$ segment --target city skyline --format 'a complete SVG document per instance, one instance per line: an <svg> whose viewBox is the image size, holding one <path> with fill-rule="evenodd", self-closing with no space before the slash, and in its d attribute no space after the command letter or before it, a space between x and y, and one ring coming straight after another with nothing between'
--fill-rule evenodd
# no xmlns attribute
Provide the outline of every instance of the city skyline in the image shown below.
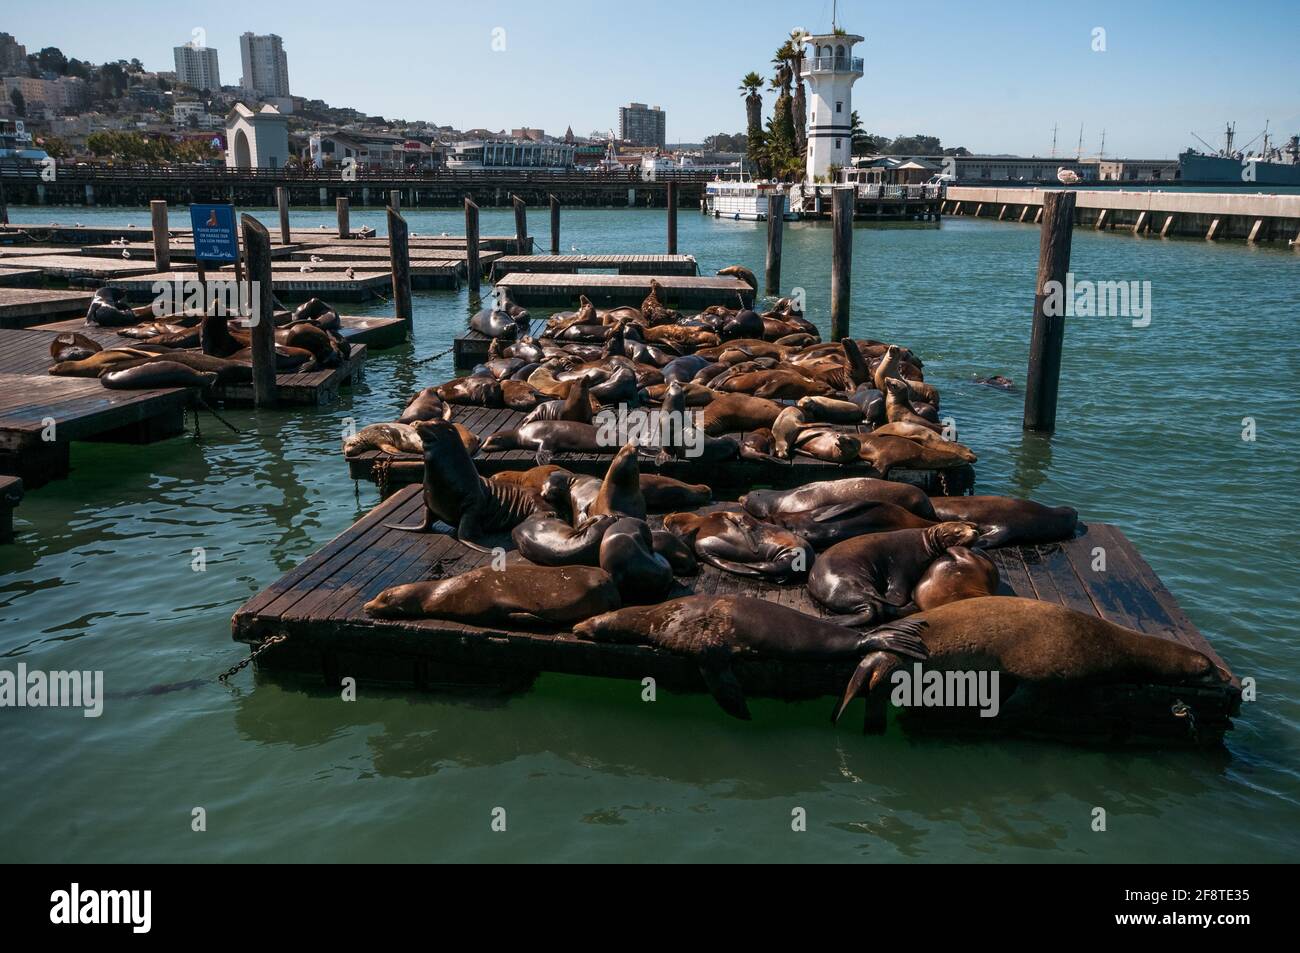
<svg viewBox="0 0 1300 953"><path fill-rule="evenodd" d="M48 45L91 62L138 57L149 70L171 71L175 47L192 40L196 30L233 64L241 33L278 34L293 64L293 93L376 115L468 128L511 129L527 125L557 136L569 125L579 134L617 128L619 107L631 102L656 103L672 116L669 142L691 142L745 128L739 81L751 69L770 76L772 53L793 27L829 28L830 1L798 9L760 0L723 31L681 29L682 21L715 22L706 8L668 0L667 15L639 25L634 38L591 15L587 4L560 2L543 9L511 3L471 10L392 1L365 8L378 23L399 19L409 27L385 37L382 58L367 62L366 48L340 49L338 39L356 8L328 0L315 6L311 17L236 0L217 11L196 2L120 9L71 0L59 18L29 7L8 12L5 28L32 52ZM973 10L945 0L928 7L924 17L876 4L840 3L840 25L865 36L866 71L855 104L867 132L887 136L924 132L973 151L1048 155L1058 126L1057 155L1074 155L1082 125L1084 155L1096 155L1104 128L1107 156L1170 157L1195 142L1192 131L1218 145L1224 122L1235 121L1242 146L1268 122L1277 137L1300 131L1300 99L1288 71L1290 39L1300 31L1300 8L1271 0L1251 6L1252 15L1224 19L1221 6L1195 2L1146 9L1103 1L1080 13L1043 5L1052 22L1038 22L1029 11ZM916 57L919 49L943 49L943 59ZM919 42L925 30L951 39ZM773 95L765 93L765 116L770 114Z"/></svg>

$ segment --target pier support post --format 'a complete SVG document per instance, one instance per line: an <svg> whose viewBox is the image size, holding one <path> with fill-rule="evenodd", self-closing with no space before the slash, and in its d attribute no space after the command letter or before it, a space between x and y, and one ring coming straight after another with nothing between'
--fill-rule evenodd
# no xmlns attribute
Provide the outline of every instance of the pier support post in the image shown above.
<svg viewBox="0 0 1300 953"><path fill-rule="evenodd" d="M833 237L831 291L831 340L837 342L849 336L850 294L850 282L853 236L853 219L855 190L851 188L836 188L832 194L832 229Z"/></svg>
<svg viewBox="0 0 1300 953"><path fill-rule="evenodd" d="M1102 230L1105 228L1105 224L1109 209L1101 209L1095 224L1095 230Z"/></svg>
<svg viewBox="0 0 1300 953"><path fill-rule="evenodd" d="M336 209L339 238L349 238L351 234L349 218L349 208L350 202L348 197L340 197L336 199Z"/></svg>
<svg viewBox="0 0 1300 953"><path fill-rule="evenodd" d="M516 254L521 255L527 254L527 242L526 203L518 195L512 194L511 199L514 212L516 239Z"/></svg>
<svg viewBox="0 0 1300 953"><path fill-rule="evenodd" d="M667 223L667 253L672 256L677 254L677 196L678 187L676 181L668 181L666 189Z"/></svg>
<svg viewBox="0 0 1300 953"><path fill-rule="evenodd" d="M289 245L291 234L289 216L289 193L287 187L276 187L276 199L279 215L279 226L282 245Z"/></svg>
<svg viewBox="0 0 1300 953"><path fill-rule="evenodd" d="M328 199L328 192L326 187L323 186L319 188L319 204L326 207Z"/></svg>
<svg viewBox="0 0 1300 953"><path fill-rule="evenodd" d="M9 219L7 207L7 200L2 176L0 176L0 225L9 225Z"/></svg>
<svg viewBox="0 0 1300 953"><path fill-rule="evenodd" d="M1252 226L1247 239L1247 244L1255 244L1264 226L1264 219L1260 218L1255 220Z"/></svg>
<svg viewBox="0 0 1300 953"><path fill-rule="evenodd" d="M560 219L561 209L559 200L552 194L548 196L550 212L550 254L557 257L560 253Z"/></svg>
<svg viewBox="0 0 1300 953"><path fill-rule="evenodd" d="M250 285L251 323L251 352L253 375L254 403L256 407L268 407L276 404L276 358L274 346L274 298L272 286L272 265L270 236L265 226L248 214L241 215L244 248Z"/></svg>
<svg viewBox="0 0 1300 953"><path fill-rule="evenodd" d="M1064 326L1064 310L1060 288L1064 287L1069 269L1072 239L1072 226L1077 194L1073 191L1047 191L1043 196L1040 254L1036 283L1028 368L1026 379L1023 428L1032 432L1053 433L1055 426ZM1057 290L1052 308L1045 305L1053 287Z"/></svg>
<svg viewBox="0 0 1300 953"><path fill-rule="evenodd" d="M772 296L779 296L781 283L781 265L785 199L784 195L768 195L768 209L765 281L765 294Z"/></svg>
<svg viewBox="0 0 1300 953"><path fill-rule="evenodd" d="M1026 204L1022 206L1020 214L1018 220L1019 223L1023 223L1028 213L1030 206Z"/></svg>
<svg viewBox="0 0 1300 953"><path fill-rule="evenodd" d="M479 207L467 196L464 201L467 260L467 276L471 300L475 300L480 297L481 285L481 269L479 263Z"/></svg>
<svg viewBox="0 0 1300 953"><path fill-rule="evenodd" d="M1207 241L1213 241L1216 237L1220 226L1221 218L1215 217L1212 221L1205 236Z"/></svg>
<svg viewBox="0 0 1300 953"><path fill-rule="evenodd" d="M402 194L400 189L396 189L389 192L389 205L394 212L400 212L401 206L401 198Z"/></svg>
<svg viewBox="0 0 1300 953"><path fill-rule="evenodd" d="M1133 234L1138 235L1142 233L1148 217L1148 212L1144 210L1140 212L1138 217L1133 227Z"/></svg>
<svg viewBox="0 0 1300 953"><path fill-rule="evenodd" d="M1167 215L1161 229L1160 234L1160 238L1166 238L1171 230L1175 220L1175 215L1171 213Z"/></svg>
<svg viewBox="0 0 1300 953"><path fill-rule="evenodd" d="M408 335L413 335L413 317L408 230L407 223L394 207L388 207L387 214L391 273L395 311L395 316L402 320Z"/></svg>
<svg viewBox="0 0 1300 953"><path fill-rule="evenodd" d="M156 271L170 271L170 252L168 224L168 208L166 200L151 200L150 205L152 237Z"/></svg>

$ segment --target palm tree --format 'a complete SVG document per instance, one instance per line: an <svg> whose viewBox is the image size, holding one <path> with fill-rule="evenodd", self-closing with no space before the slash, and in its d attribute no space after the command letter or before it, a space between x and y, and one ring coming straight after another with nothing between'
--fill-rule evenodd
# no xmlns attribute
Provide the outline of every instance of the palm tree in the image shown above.
<svg viewBox="0 0 1300 953"><path fill-rule="evenodd" d="M762 128L762 102L760 92L763 86L763 80L759 73L750 70L742 79L739 89L745 100L747 123L747 133L751 138L760 133Z"/></svg>
<svg viewBox="0 0 1300 953"><path fill-rule="evenodd" d="M802 155L806 152L807 136L807 119L805 89L802 79L802 61L804 57L804 48L803 39L806 34L800 29L791 30L791 38L789 42L790 52L788 59L793 75L794 95L792 106L792 117L794 128L794 141L797 152Z"/></svg>

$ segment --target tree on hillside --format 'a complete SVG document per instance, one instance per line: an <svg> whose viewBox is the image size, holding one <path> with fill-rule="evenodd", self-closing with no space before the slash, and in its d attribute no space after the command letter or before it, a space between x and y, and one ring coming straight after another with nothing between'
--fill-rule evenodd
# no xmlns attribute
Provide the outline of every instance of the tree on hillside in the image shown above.
<svg viewBox="0 0 1300 953"><path fill-rule="evenodd" d="M47 47L40 50L36 55L37 66L42 71L54 72L60 75L66 75L69 63L67 58L58 47Z"/></svg>
<svg viewBox="0 0 1300 953"><path fill-rule="evenodd" d="M10 100L14 107L15 113L19 118L26 118L26 111L25 98L19 89L15 88L10 92Z"/></svg>

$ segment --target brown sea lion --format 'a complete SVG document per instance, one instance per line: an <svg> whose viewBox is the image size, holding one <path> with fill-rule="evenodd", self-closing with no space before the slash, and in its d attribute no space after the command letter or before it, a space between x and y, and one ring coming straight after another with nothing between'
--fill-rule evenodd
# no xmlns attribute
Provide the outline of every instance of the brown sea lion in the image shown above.
<svg viewBox="0 0 1300 953"><path fill-rule="evenodd" d="M599 568L583 566L556 567L515 565L504 571L486 565L445 579L409 583L388 588L363 605L368 614L382 618L434 618L481 626L525 625L560 629L592 616L617 609L622 604L611 578Z"/></svg>
<svg viewBox="0 0 1300 953"><path fill-rule="evenodd" d="M719 394L703 408L703 421L705 433L714 436L735 431L747 431L771 427L782 410L782 405L774 401L734 392L724 392Z"/></svg>
<svg viewBox="0 0 1300 953"><path fill-rule="evenodd" d="M962 546L953 546L931 563L913 589L913 602L922 611L960 600L995 595L999 584L999 575L995 565L986 555Z"/></svg>
<svg viewBox="0 0 1300 953"><path fill-rule="evenodd" d="M605 532L620 518L612 515L589 517L575 526L553 514L537 513L518 524L510 533L520 553L529 560L540 565L554 566L565 565L581 565L598 566L601 545Z"/></svg>
<svg viewBox="0 0 1300 953"><path fill-rule="evenodd" d="M451 405L446 403L438 396L437 387L429 387L423 389L412 398L397 419L398 423L408 424L423 420L444 419L450 419L452 414Z"/></svg>
<svg viewBox="0 0 1300 953"><path fill-rule="evenodd" d="M532 514L549 508L539 495L524 488L485 480L480 476L455 427L446 421L427 421L412 425L421 438L424 452L423 520L421 524L407 526L383 524L388 528L429 533L438 519L452 526L457 539L478 552L491 553L490 549L477 542L487 534L511 529Z"/></svg>
<svg viewBox="0 0 1300 953"><path fill-rule="evenodd" d="M916 412L910 400L906 383L897 378L886 379L884 387L886 420L891 423L901 422L925 427L940 432L943 427Z"/></svg>
<svg viewBox="0 0 1300 953"><path fill-rule="evenodd" d="M913 612L912 590L930 564L952 546L970 546L978 536L978 526L962 522L943 522L924 529L906 529L855 537L832 546L818 557L809 575L808 592L818 603L833 611L850 617L842 620L844 624L864 625Z"/></svg>
<svg viewBox="0 0 1300 953"><path fill-rule="evenodd" d="M644 340L648 343L661 345L670 344L680 347L693 348L712 347L721 343L718 334L699 328L694 328L673 324L662 324L647 328L644 332Z"/></svg>
<svg viewBox="0 0 1300 953"><path fill-rule="evenodd" d="M1004 596L990 596L956 601L880 627L868 634L910 636L922 640L929 655L924 667L934 671L997 672L1016 694L1042 686L1056 689L1071 684L1117 683L1210 686L1226 683L1229 676L1207 656L1180 643L1143 634L1051 602ZM901 661L887 651L865 654L847 686L833 719L837 720L857 694L888 690L889 676ZM583 623L589 628L602 624L603 615Z"/></svg>
<svg viewBox="0 0 1300 953"><path fill-rule="evenodd" d="M982 530L977 545L982 548L1012 545L1030 545L1067 540L1074 537L1078 523L1078 511L1068 506L1047 506L1031 500L985 494L981 496L939 496L930 498L936 512L944 520L964 520L977 524Z"/></svg>
<svg viewBox="0 0 1300 953"><path fill-rule="evenodd" d="M665 530L652 530L653 551L666 560L675 576L693 576L698 574L698 564L693 550L675 535Z"/></svg>
<svg viewBox="0 0 1300 953"><path fill-rule="evenodd" d="M513 430L499 431L489 436L482 445L483 452L493 452L509 450L534 450L537 465L550 463L555 453L564 452L613 453L616 449L601 443L596 426L577 421L557 420L538 420L521 426Z"/></svg>
<svg viewBox="0 0 1300 953"><path fill-rule="evenodd" d="M809 543L788 530L758 521L745 512L714 511L706 514L676 513L664 517L664 528L690 545L701 559L728 572L784 583L803 578L813 564L814 552Z"/></svg>
<svg viewBox="0 0 1300 953"><path fill-rule="evenodd" d="M867 477L856 477L827 481L821 481L789 490L753 490L741 497L740 501L746 511L760 519L775 521L778 515L809 511L838 504L852 504L862 501L877 501L891 503L904 508L928 520L939 521L928 496L916 486Z"/></svg>
<svg viewBox="0 0 1300 953"><path fill-rule="evenodd" d="M861 422L865 416L863 409L859 404L826 396L811 396L800 399L796 406L801 410L808 421L838 424L856 424Z"/></svg>
<svg viewBox="0 0 1300 953"><path fill-rule="evenodd" d="M589 384L587 378L582 378L569 384L565 398L541 402L525 416L521 424L531 423L536 420L574 420L590 424L592 420L592 404L589 394Z"/></svg>
<svg viewBox="0 0 1300 953"><path fill-rule="evenodd" d="M881 425L871 431L871 436L901 436L944 453L955 454L965 462L974 463L978 458L970 448L956 441L947 440L930 428L908 423L899 422Z"/></svg>
<svg viewBox="0 0 1300 953"><path fill-rule="evenodd" d="M47 371L50 375L78 377L99 377L105 370L133 364L155 356L152 352L134 348L111 348L96 352L85 358L78 360L61 361L51 366Z"/></svg>
<svg viewBox="0 0 1300 953"><path fill-rule="evenodd" d="M647 512L647 503L641 491L638 452L635 444L629 443L620 449L607 469L598 492L587 511L589 516L612 515L645 519Z"/></svg>
<svg viewBox="0 0 1300 953"><path fill-rule="evenodd" d="M833 388L826 384L809 378L795 371L779 369L755 371L736 375L715 389L747 393L753 396L772 399L797 399L808 396L825 396L833 393Z"/></svg>
<svg viewBox="0 0 1300 953"><path fill-rule="evenodd" d="M907 657L925 658L924 644L914 636L890 633L865 635L764 599L736 596L692 595L651 606L626 608L590 618L573 626L575 636L595 641L652 645L695 658L708 690L726 713L746 721L751 718L742 688L731 666L735 656L799 659L829 659L867 654L872 658L886 651Z"/></svg>
<svg viewBox="0 0 1300 953"><path fill-rule="evenodd" d="M641 604L657 602L667 594L674 584L673 570L667 559L655 551L652 530L642 519L620 518L604 532L600 546L599 564L612 578L625 604Z"/></svg>
<svg viewBox="0 0 1300 953"><path fill-rule="evenodd" d="M856 436L819 425L813 425L802 429L795 441L794 448L796 453L832 463L847 465L859 461L862 447L861 440Z"/></svg>
<svg viewBox="0 0 1300 953"><path fill-rule="evenodd" d="M487 375L456 378L433 389L438 398L447 403L471 405L493 408L500 408L505 406L502 383Z"/></svg>
<svg viewBox="0 0 1300 953"><path fill-rule="evenodd" d="M656 474L640 473L640 488L648 511L660 513L706 505L712 498L711 488L703 484L691 484L669 477Z"/></svg>
<svg viewBox="0 0 1300 953"><path fill-rule="evenodd" d="M543 466L536 466L523 471L515 470L500 471L488 477L490 481L517 485L541 493L551 474L556 472L569 473L564 468L554 464L550 464Z"/></svg>
<svg viewBox="0 0 1300 953"><path fill-rule="evenodd" d="M722 276L727 276L739 278L750 286L751 290L756 291L758 286L756 278L753 271L743 266L735 265L731 265L717 271L717 275Z"/></svg>
<svg viewBox="0 0 1300 953"><path fill-rule="evenodd" d="M508 408L525 412L533 410L541 400L541 395L525 382L512 380L503 380L499 382L502 402Z"/></svg>
<svg viewBox="0 0 1300 953"><path fill-rule="evenodd" d="M558 468L544 480L541 493L546 503L562 514L566 514L574 525L585 519L591 506L600 490L602 480L589 475L573 473L562 468Z"/></svg>
<svg viewBox="0 0 1300 953"><path fill-rule="evenodd" d="M852 537L901 529L921 529L935 525L935 521L926 519L901 506L881 501L859 500L854 502L833 504L810 510L773 515L772 521L790 530L805 539L816 549L822 550Z"/></svg>
<svg viewBox="0 0 1300 953"><path fill-rule="evenodd" d="M147 389L177 387L193 387L208 389L216 383L218 374L211 372L200 372L186 365L166 360L151 360L146 363L122 369L106 370L98 379L108 389Z"/></svg>
<svg viewBox="0 0 1300 953"><path fill-rule="evenodd" d="M864 434L859 437L861 445L860 456L865 460L883 477L887 477L891 470L896 467L922 469L946 469L965 465L965 461L959 453L934 448L907 438L887 435Z"/></svg>

